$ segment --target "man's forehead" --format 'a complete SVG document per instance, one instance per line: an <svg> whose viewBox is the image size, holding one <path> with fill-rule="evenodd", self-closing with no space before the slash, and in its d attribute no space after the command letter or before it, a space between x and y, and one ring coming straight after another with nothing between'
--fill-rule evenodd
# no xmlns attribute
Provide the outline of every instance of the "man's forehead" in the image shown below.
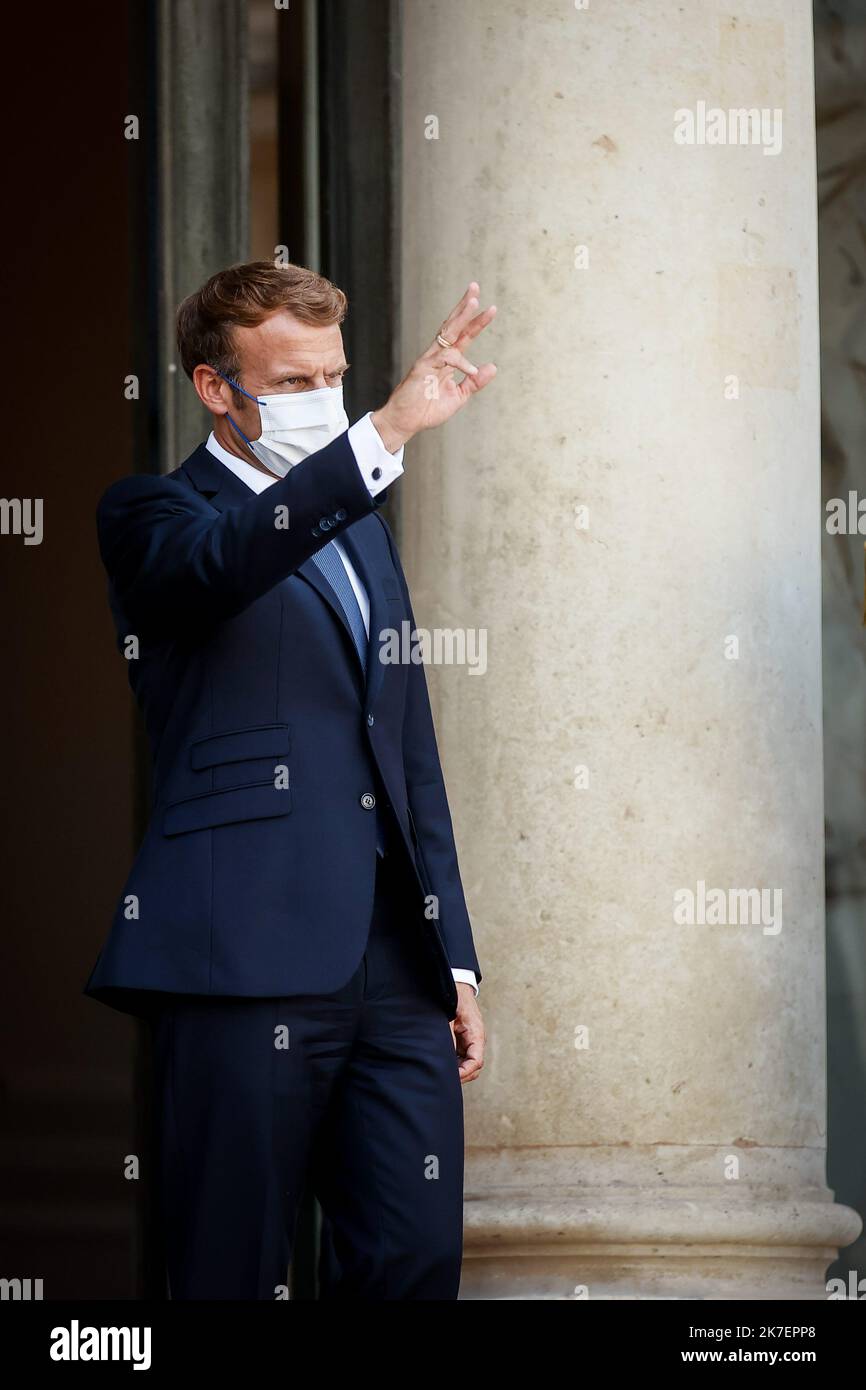
<svg viewBox="0 0 866 1390"><path fill-rule="evenodd" d="M343 350L342 334L339 325L312 325L303 323L286 311L277 311L258 325L235 327L234 334L235 345L243 358L261 365L272 363L276 355L287 360L290 365L315 365L326 357L342 356Z"/></svg>

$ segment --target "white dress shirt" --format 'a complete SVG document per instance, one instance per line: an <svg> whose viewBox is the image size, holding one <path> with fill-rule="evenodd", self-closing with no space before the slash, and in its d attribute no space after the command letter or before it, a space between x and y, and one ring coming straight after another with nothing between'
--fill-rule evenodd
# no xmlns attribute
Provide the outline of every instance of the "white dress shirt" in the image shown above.
<svg viewBox="0 0 866 1390"><path fill-rule="evenodd" d="M372 421L372 411L368 413L348 429L348 439L362 476L371 496L375 496L403 473L403 447L395 455L388 452ZM234 455L221 446L212 431L206 442L207 449L222 463L257 494L281 480ZM358 602L368 637L370 616L369 596L345 549L336 537L332 542L340 557ZM477 997L479 990L474 971L457 967L451 971L455 981L471 983Z"/></svg>

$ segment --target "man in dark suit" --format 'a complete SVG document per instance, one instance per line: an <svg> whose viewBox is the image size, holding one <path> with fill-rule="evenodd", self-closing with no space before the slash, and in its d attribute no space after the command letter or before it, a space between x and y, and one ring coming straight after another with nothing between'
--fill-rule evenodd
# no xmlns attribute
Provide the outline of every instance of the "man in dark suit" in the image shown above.
<svg viewBox="0 0 866 1390"><path fill-rule="evenodd" d="M402 468L403 445L419 431L443 424L495 376L493 364L476 368L463 354L496 312L480 309L474 281L385 405L350 426L342 405L344 294L312 271L257 262L222 271L183 303L177 318L181 364L213 419L212 435L173 474L129 477L109 487L98 508L98 534L119 641L145 722L153 760L153 812L105 945L84 988L86 994L151 1021L169 1289L174 1299L274 1299L285 1295L298 1202L308 1176L330 1224L334 1255L325 1297L358 1299L456 1299L462 1252L463 1119L461 1086L482 1069L484 1032L476 997L481 976L463 893L422 663L384 659L386 633L415 621L395 542L378 508Z"/></svg>

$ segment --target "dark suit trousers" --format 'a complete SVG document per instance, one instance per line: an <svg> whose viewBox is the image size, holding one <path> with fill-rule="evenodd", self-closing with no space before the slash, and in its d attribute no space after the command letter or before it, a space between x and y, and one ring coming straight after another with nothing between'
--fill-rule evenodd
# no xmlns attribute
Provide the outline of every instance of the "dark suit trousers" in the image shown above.
<svg viewBox="0 0 866 1390"><path fill-rule="evenodd" d="M437 998L433 965L415 922L409 923L400 857L379 860L375 901L365 955L351 980L334 994L263 998L161 994L152 1022L156 1123L159 1138L160 1188L171 1299L271 1300L285 1295L298 1206L308 1177L327 1219L330 1240L322 1298L369 1300L457 1299L462 1252L463 1126L462 1092L448 1016Z"/></svg>

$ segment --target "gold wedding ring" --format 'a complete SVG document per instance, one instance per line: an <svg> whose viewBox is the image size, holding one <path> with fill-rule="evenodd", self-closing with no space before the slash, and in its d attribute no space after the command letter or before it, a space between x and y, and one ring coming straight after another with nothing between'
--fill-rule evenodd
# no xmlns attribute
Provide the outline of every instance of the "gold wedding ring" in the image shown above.
<svg viewBox="0 0 866 1390"><path fill-rule="evenodd" d="M455 345L454 343L449 341L443 337L442 333L437 333L437 343L444 348L449 348Z"/></svg>

